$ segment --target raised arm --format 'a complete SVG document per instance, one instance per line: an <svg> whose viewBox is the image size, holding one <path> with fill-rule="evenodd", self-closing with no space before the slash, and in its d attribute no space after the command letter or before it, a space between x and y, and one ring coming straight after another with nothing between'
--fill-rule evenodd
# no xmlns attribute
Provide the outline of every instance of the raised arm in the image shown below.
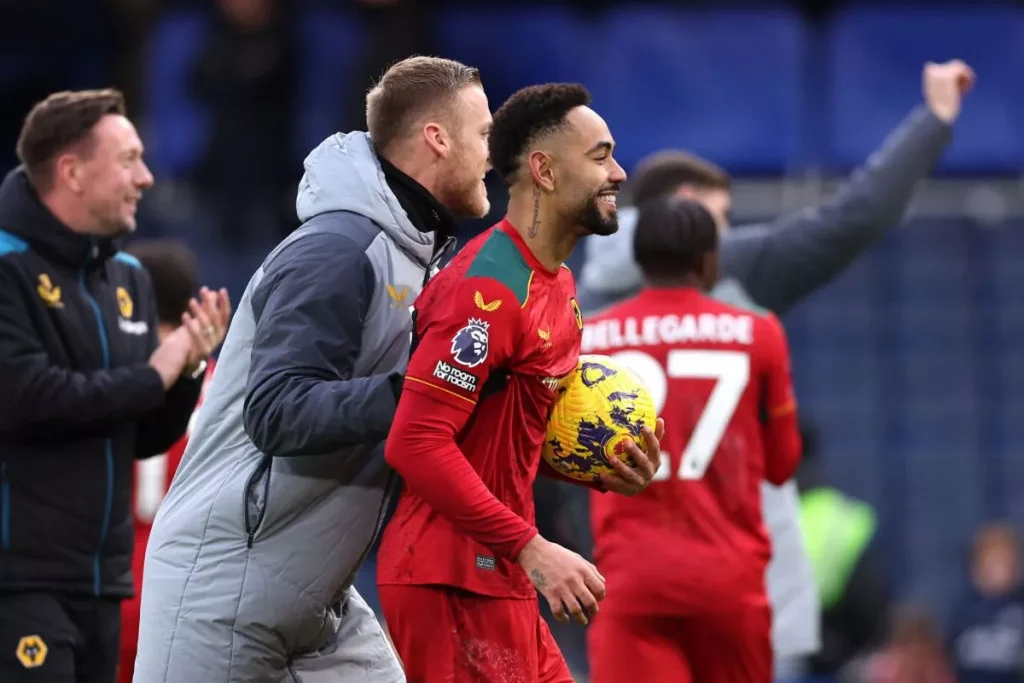
<svg viewBox="0 0 1024 683"><path fill-rule="evenodd" d="M960 61L940 65L926 65L923 77L926 105L915 109L860 168L856 169L835 195L823 203L779 218L770 223L731 230L723 236L721 247L722 275L739 280L757 303L780 314L839 275L854 259L871 247L884 232L902 221L917 184L930 173L951 140L953 123L959 114L961 98L973 82L973 72Z"/></svg>

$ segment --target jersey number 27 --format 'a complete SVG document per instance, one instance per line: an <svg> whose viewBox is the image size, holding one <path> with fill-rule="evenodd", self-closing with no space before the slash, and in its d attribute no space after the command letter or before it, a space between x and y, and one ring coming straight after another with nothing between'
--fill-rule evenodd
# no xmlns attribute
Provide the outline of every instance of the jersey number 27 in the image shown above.
<svg viewBox="0 0 1024 683"><path fill-rule="evenodd" d="M746 353L730 351L696 350L675 349L668 352L666 367L648 353L633 350L616 353L613 357L638 375L650 392L659 416L662 412L667 398L668 379L714 379L715 385L701 414L694 427L689 441L680 459L676 475L681 480L696 480L702 478L716 452L749 381L750 361ZM662 464L654 480L667 480L671 475L671 455L663 453Z"/></svg>

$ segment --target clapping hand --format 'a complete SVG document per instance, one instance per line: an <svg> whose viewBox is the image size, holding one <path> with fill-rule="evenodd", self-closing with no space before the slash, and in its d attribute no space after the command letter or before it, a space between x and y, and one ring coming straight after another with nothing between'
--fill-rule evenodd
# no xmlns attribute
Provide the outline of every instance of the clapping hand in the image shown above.
<svg viewBox="0 0 1024 683"><path fill-rule="evenodd" d="M223 341L226 334L231 315L231 302L226 288L215 292L203 286L197 299L192 299L189 303L189 311L182 315L182 327L188 331L191 341L191 349L189 357L189 366L193 367L210 356Z"/></svg>

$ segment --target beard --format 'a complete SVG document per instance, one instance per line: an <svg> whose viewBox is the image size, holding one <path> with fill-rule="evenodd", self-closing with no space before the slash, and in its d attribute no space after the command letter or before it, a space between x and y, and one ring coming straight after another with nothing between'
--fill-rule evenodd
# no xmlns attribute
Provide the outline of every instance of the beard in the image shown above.
<svg viewBox="0 0 1024 683"><path fill-rule="evenodd" d="M589 234L604 236L612 235L618 231L617 211L612 211L610 215L605 215L602 211L599 201L599 195L595 194L588 199L578 211L576 222Z"/></svg>
<svg viewBox="0 0 1024 683"><path fill-rule="evenodd" d="M443 187L438 198L457 218L464 219L482 218L488 214L490 209L486 186L479 176L475 176L468 172L464 172L450 179Z"/></svg>
<svg viewBox="0 0 1024 683"><path fill-rule="evenodd" d="M485 217L491 209L487 194L487 188L482 178L486 172L486 158L475 162L475 158L462 143L457 143L455 153L449 160L447 172L443 174L444 181L438 192L438 200L459 219L475 219Z"/></svg>

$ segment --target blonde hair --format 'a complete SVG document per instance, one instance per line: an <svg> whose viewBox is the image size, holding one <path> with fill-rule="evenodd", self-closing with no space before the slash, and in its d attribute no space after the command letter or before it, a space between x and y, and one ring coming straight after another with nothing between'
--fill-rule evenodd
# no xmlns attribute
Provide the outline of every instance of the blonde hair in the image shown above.
<svg viewBox="0 0 1024 683"><path fill-rule="evenodd" d="M481 84L479 70L453 60L435 57L417 56L399 61L389 68L366 96L367 129L378 150L383 151L412 134L410 127L428 113L442 107L446 110L436 112L441 116L451 116L454 99L464 87Z"/></svg>

